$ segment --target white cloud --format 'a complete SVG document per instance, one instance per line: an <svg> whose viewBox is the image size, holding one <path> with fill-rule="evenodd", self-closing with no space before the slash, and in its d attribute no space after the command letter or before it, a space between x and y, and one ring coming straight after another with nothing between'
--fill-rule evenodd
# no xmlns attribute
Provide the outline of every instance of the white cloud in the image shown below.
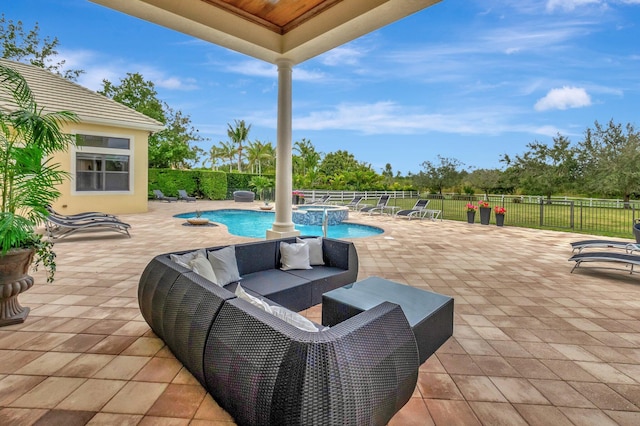
<svg viewBox="0 0 640 426"><path fill-rule="evenodd" d="M154 83L156 86L172 90L194 90L199 88L194 79L188 79L182 80L176 77L169 77L165 78L161 77L156 79Z"/></svg>
<svg viewBox="0 0 640 426"><path fill-rule="evenodd" d="M564 110L570 108L579 108L589 106L591 105L591 98L584 88L570 87L565 86L560 89L551 89L546 96L537 101L534 107L537 111L543 111L551 109L557 109Z"/></svg>
<svg viewBox="0 0 640 426"><path fill-rule="evenodd" d="M278 79L278 73L277 66L260 61L254 60L247 60L225 66L227 71L233 74L274 79ZM300 67L294 67L292 75L292 78L297 81L314 81L326 78L325 74L320 72L310 71Z"/></svg>
<svg viewBox="0 0 640 426"><path fill-rule="evenodd" d="M53 62L64 60L63 70L76 69L84 71L77 79L77 83L93 91L100 91L103 87L103 80L107 80L115 84L119 84L121 79L126 78L126 74L136 72L142 75L145 80L153 82L157 87L172 90L194 90L198 88L196 80L192 78L183 78L175 76L167 76L164 71L150 65L132 63L120 58L106 57L103 53L87 50L61 50L59 54L53 58Z"/></svg>
<svg viewBox="0 0 640 426"><path fill-rule="evenodd" d="M357 49L350 45L335 48L320 56L320 60L324 65L331 66L356 65L361 57L365 56L366 52Z"/></svg>
<svg viewBox="0 0 640 426"><path fill-rule="evenodd" d="M514 114L513 109L503 109L497 106L491 110L481 109L474 109L466 111L457 111L453 113L426 113L403 106L391 101L382 101L373 103L342 103L329 110L314 111L305 116L298 116L293 118L293 126L297 131L306 130L333 130L352 131L367 135L386 134L400 134L405 135L438 132L449 134L496 134L512 131L521 131L521 126L508 124L505 121L509 113ZM526 131L532 130L528 127Z"/></svg>
<svg viewBox="0 0 640 426"><path fill-rule="evenodd" d="M602 0L548 0L546 7L547 11L553 11L556 9L562 9L566 11L571 11L583 6L593 4L599 4L603 3Z"/></svg>

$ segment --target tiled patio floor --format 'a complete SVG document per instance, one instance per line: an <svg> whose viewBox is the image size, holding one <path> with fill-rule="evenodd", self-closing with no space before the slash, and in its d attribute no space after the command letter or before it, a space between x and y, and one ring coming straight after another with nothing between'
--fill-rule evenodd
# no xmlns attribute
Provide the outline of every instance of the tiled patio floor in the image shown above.
<svg viewBox="0 0 640 426"><path fill-rule="evenodd" d="M569 242L584 237L574 234L450 222L415 221L352 214L352 221L379 225L387 231L379 236L354 240L360 259L359 279L375 275L455 297L455 336L422 366L414 397L392 421L392 425L582 425L640 425L640 274L584 268L571 274ZM56 282L47 286L42 272L35 273L36 285L19 298L32 311L25 324L0 328L0 425L102 425L202 425L231 424L234 420L222 410L151 331L137 309L137 286L139 275L152 256L169 251L238 242L249 240L228 235L223 227L194 228L182 226L182 221L170 216L179 212L225 207L258 208L247 204L199 201L195 204L150 202L150 213L120 216L133 227L131 240L109 232L107 238L72 237L57 244L58 270ZM319 320L319 305L306 312L311 319Z"/></svg>

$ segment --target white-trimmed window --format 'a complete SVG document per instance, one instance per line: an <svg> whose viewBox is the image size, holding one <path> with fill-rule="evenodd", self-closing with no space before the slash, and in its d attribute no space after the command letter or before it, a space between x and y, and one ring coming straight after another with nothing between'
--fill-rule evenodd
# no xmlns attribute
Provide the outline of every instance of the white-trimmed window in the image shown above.
<svg viewBox="0 0 640 426"><path fill-rule="evenodd" d="M75 155L75 191L80 192L128 192L131 188L131 139L119 137L77 134L77 148Z"/></svg>

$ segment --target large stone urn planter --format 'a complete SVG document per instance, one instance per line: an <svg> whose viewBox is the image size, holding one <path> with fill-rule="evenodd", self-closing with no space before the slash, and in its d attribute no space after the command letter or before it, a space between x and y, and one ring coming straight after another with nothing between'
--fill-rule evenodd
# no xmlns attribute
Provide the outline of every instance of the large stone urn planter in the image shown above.
<svg viewBox="0 0 640 426"><path fill-rule="evenodd" d="M4 326L22 323L28 316L30 308L21 306L18 301L18 295L32 287L34 282L33 278L27 274L34 257L34 249L12 249L4 255L0 255L0 326Z"/></svg>

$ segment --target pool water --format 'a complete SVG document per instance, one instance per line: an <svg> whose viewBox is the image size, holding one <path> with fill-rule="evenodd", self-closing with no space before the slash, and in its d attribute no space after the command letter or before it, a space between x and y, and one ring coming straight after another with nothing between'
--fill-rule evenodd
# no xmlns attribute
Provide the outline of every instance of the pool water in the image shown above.
<svg viewBox="0 0 640 426"><path fill-rule="evenodd" d="M267 230L271 228L275 218L275 213L267 211L257 211L234 209L202 211L201 217L206 218L213 222L221 223L227 226L229 233L234 235L255 238L265 238ZM349 223L340 223L342 224L328 226L327 237L332 238L357 238L378 235L384 232L381 228L365 225ZM323 236L322 227L318 225L300 225L296 224L295 229L300 231L301 235L310 236ZM174 217L184 219L196 217L195 212L174 215Z"/></svg>

